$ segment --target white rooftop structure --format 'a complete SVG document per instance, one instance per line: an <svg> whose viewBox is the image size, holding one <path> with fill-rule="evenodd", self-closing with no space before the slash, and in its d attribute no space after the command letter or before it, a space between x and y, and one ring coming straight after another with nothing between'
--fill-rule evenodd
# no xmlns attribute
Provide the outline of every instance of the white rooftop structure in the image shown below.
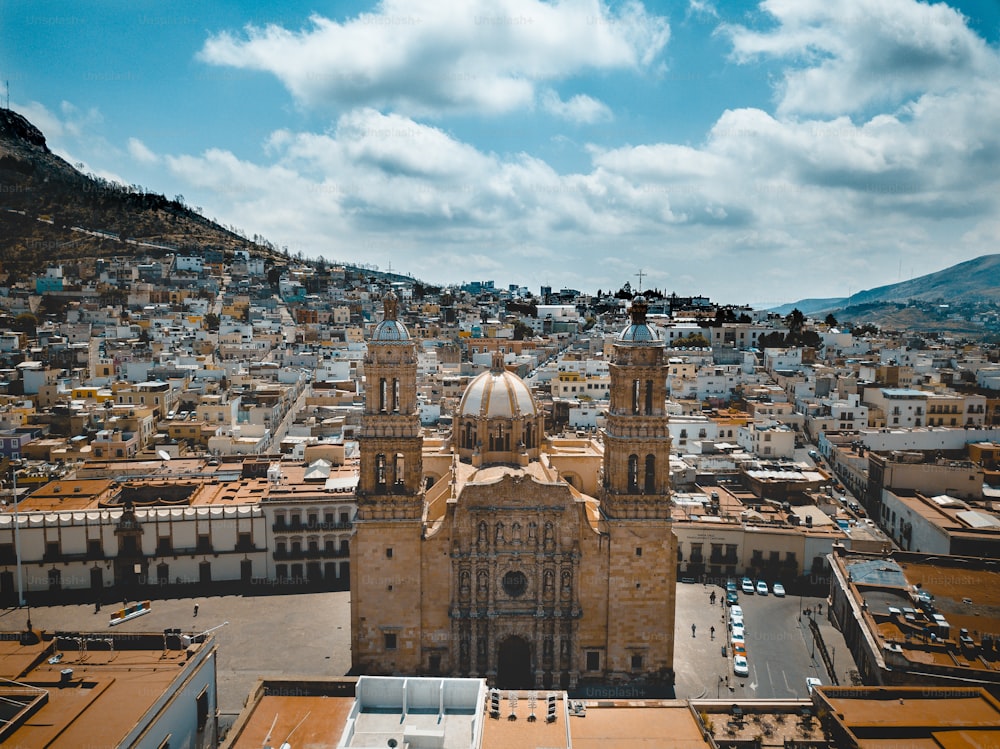
<svg viewBox="0 0 1000 749"><path fill-rule="evenodd" d="M481 746L487 694L486 680L469 678L387 677L361 675L357 683L355 700L337 748L383 749L390 747L421 749L473 749Z"/></svg>

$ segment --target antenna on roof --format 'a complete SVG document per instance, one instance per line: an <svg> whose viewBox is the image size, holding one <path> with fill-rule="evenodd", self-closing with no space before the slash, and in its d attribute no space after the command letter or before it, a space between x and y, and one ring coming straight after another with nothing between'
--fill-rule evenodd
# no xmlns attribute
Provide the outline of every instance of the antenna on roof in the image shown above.
<svg viewBox="0 0 1000 749"><path fill-rule="evenodd" d="M165 450L158 450L157 453L160 458L165 461L171 461L171 455Z"/></svg>

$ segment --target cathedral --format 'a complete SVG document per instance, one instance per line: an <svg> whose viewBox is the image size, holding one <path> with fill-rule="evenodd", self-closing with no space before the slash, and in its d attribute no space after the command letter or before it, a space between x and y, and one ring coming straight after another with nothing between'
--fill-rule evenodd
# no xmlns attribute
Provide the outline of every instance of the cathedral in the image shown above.
<svg viewBox="0 0 1000 749"><path fill-rule="evenodd" d="M615 338L610 365L611 391L603 444L584 439L594 456L591 462L571 457L574 451L544 433L544 417L524 380L504 368L501 354L467 386L454 417L450 440L425 440L418 418L416 392L416 344L397 317L397 299L390 292L384 300L384 316L368 342L364 415L359 435L360 459L356 528L351 547L352 660L354 673L485 677L490 685L506 689L571 688L586 684L613 684L640 679L665 684L673 683L673 638L677 549L670 518L670 441L665 410L666 364L664 343L646 319L647 302L639 296L632 303L630 324Z"/></svg>

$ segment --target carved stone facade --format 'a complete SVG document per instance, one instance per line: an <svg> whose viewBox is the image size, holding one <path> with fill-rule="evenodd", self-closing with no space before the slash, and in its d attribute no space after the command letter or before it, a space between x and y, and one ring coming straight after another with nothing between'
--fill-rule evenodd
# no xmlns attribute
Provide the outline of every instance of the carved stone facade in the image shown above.
<svg viewBox="0 0 1000 749"><path fill-rule="evenodd" d="M665 367L662 344L647 327L655 342L620 336L612 376L614 418L609 418L603 482L593 474L579 483L600 488L600 499L581 493L554 468L556 442L542 434L543 417L522 380L504 369L501 355L494 356L493 367L470 382L455 416L452 444L415 455L415 370L408 367L413 345L387 304L388 333L381 322L369 345L357 531L352 548L352 652L355 672L373 674L439 674L482 677L503 688L572 688L581 682L612 683L635 679L673 681L673 621L676 544L669 522L669 438L664 410ZM402 461L401 473L386 472L379 456ZM409 473L428 464L432 487ZM633 393L639 393L639 413L629 410ZM398 392L399 413L392 397L382 397ZM590 465L595 475L600 469L599 459Z"/></svg>

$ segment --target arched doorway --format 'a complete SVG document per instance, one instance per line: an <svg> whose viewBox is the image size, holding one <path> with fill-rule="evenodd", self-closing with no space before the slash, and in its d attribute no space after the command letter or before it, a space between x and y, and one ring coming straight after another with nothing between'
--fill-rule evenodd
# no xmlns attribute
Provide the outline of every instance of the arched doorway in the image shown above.
<svg viewBox="0 0 1000 749"><path fill-rule="evenodd" d="M534 689L534 682L531 661L531 648L527 640L518 636L510 636L501 643L498 650L497 673L497 687L501 689Z"/></svg>

